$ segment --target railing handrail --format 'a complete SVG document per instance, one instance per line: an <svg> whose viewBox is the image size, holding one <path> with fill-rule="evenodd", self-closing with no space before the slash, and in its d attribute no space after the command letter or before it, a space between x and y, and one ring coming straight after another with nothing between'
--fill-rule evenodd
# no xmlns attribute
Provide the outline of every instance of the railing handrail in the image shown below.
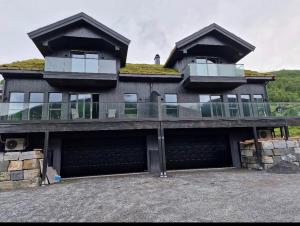
<svg viewBox="0 0 300 226"><path fill-rule="evenodd" d="M236 64L222 63L204 63L196 62L192 62L187 65L194 64L198 64L209 65L207 64L214 65L225 65L240 66L244 66L244 64Z"/></svg>
<svg viewBox="0 0 300 226"><path fill-rule="evenodd" d="M84 60L89 59L100 61L117 61L114 59L101 59L97 58L99 59L93 58L81 58L69 56L56 56L58 57L54 56L46 56L45 59L48 58L55 58L70 59L80 59Z"/></svg>

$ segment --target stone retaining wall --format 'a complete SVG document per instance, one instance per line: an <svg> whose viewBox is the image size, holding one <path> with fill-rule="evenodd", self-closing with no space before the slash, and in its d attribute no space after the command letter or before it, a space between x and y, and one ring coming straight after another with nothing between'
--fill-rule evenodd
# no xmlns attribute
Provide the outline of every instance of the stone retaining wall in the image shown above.
<svg viewBox="0 0 300 226"><path fill-rule="evenodd" d="M34 187L41 185L41 176L43 161L43 153L41 149L36 149L32 151L22 152L0 152L0 190L13 189L19 188Z"/></svg>
<svg viewBox="0 0 300 226"><path fill-rule="evenodd" d="M256 152L254 141L250 141L240 142L241 158L242 166L243 168L254 169L265 170L282 161L287 161L291 162L295 164L299 167L300 161L300 139L295 139L291 140L259 140L258 145L258 149Z"/></svg>

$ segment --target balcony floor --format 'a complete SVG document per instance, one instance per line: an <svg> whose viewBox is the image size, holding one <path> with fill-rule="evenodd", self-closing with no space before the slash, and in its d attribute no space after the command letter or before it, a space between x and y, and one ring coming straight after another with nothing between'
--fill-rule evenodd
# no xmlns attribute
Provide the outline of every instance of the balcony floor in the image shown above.
<svg viewBox="0 0 300 226"><path fill-rule="evenodd" d="M160 121L157 119L118 119L96 120L78 120L74 121L68 120L34 121L4 121L0 123L0 133L19 133L42 132L48 131L51 132L86 131L113 130L125 130L156 129L160 128L160 123L163 128L177 129L184 128L235 128L258 127L269 127L292 126L300 126L300 117L287 118L283 117L266 117L262 118L222 118L218 119L214 118L206 118L196 119L188 118L186 119L182 118L178 119L174 118L166 119Z"/></svg>

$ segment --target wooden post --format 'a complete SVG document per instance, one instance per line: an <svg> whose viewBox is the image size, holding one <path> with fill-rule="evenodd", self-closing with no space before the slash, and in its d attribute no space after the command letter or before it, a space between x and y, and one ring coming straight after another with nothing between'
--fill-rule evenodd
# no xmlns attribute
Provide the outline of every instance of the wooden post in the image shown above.
<svg viewBox="0 0 300 226"><path fill-rule="evenodd" d="M281 138L285 137L285 132L283 127L280 127L280 130Z"/></svg>
<svg viewBox="0 0 300 226"><path fill-rule="evenodd" d="M288 140L290 135L289 134L289 130L288 126L284 126L285 140Z"/></svg>
<svg viewBox="0 0 300 226"><path fill-rule="evenodd" d="M257 160L259 165L261 165L260 151L258 143L258 138L257 129L258 128L254 127L253 128L254 141L255 147Z"/></svg>
<svg viewBox="0 0 300 226"><path fill-rule="evenodd" d="M165 151L165 146L164 135L164 131L161 125L161 122L160 124L160 128L158 130L158 141L160 156L160 166L161 170L160 177L165 177L167 176L166 172L166 168Z"/></svg>
<svg viewBox="0 0 300 226"><path fill-rule="evenodd" d="M48 161L48 154L49 138L49 132L47 131L45 132L44 143L44 148L43 150L44 154L43 167L42 178L42 182L44 182L46 178L47 171Z"/></svg>

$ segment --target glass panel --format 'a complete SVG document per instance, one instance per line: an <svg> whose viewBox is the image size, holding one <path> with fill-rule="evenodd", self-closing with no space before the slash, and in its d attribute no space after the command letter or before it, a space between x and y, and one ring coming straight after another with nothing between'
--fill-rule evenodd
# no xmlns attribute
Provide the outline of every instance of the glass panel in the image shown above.
<svg viewBox="0 0 300 226"><path fill-rule="evenodd" d="M85 70L85 61L84 57L85 58L84 54L72 54L72 72L84 72Z"/></svg>
<svg viewBox="0 0 300 226"><path fill-rule="evenodd" d="M223 115L223 110L222 97L219 95L211 95L212 111L214 117L222 117Z"/></svg>
<svg viewBox="0 0 300 226"><path fill-rule="evenodd" d="M239 114L238 103L237 96L235 95L227 95L228 100L228 104L229 112L230 117L237 117Z"/></svg>
<svg viewBox="0 0 300 226"><path fill-rule="evenodd" d="M24 93L23 93L14 92L10 93L10 100L8 112L8 116L9 120L22 120L22 118L24 107Z"/></svg>
<svg viewBox="0 0 300 226"><path fill-rule="evenodd" d="M86 70L84 71L91 73L97 73L99 71L98 64L98 54L86 54Z"/></svg>
<svg viewBox="0 0 300 226"><path fill-rule="evenodd" d="M125 108L125 115L131 117L136 117L137 115L137 94L124 94Z"/></svg>
<svg viewBox="0 0 300 226"><path fill-rule="evenodd" d="M252 114L251 104L251 100L250 95L241 95L241 99L243 112L244 117L250 117Z"/></svg>
<svg viewBox="0 0 300 226"><path fill-rule="evenodd" d="M165 94L165 102L167 103L166 106L166 113L168 116L177 117L178 117L178 112L177 99L177 95L175 94Z"/></svg>
<svg viewBox="0 0 300 226"><path fill-rule="evenodd" d="M219 75L218 70L218 65L213 63L208 63L207 66L208 70L208 74L206 75L211 76L217 76Z"/></svg>
<svg viewBox="0 0 300 226"><path fill-rule="evenodd" d="M44 94L42 93L30 93L30 97L29 112L29 119L32 120L41 120L42 118L42 114L44 98Z"/></svg>
<svg viewBox="0 0 300 226"><path fill-rule="evenodd" d="M62 93L50 93L49 96L49 118L50 120L61 119L62 98Z"/></svg>
<svg viewBox="0 0 300 226"><path fill-rule="evenodd" d="M211 117L212 113L211 115L211 110L210 95L201 95L199 96L200 102L200 110L203 118L204 117Z"/></svg>

